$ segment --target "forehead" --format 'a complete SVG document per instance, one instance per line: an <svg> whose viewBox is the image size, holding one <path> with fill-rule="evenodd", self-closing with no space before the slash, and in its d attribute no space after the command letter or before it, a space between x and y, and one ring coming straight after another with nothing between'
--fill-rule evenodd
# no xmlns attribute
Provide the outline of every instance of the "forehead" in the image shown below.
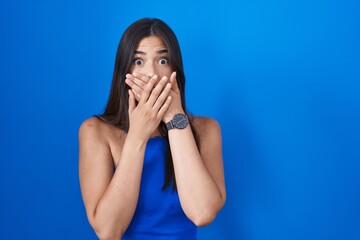
<svg viewBox="0 0 360 240"><path fill-rule="evenodd" d="M156 36L148 36L150 37L146 37L142 39L141 39L136 49L137 50L141 50L146 51L153 50L151 49L156 50L166 48L166 46L162 39L160 37Z"/></svg>

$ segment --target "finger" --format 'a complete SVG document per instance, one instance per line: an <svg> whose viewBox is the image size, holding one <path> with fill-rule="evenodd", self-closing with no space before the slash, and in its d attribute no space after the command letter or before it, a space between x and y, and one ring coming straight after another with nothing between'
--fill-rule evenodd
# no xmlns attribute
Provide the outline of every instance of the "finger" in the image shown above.
<svg viewBox="0 0 360 240"><path fill-rule="evenodd" d="M143 104L148 101L149 97L152 92L152 91L154 88L155 83L157 82L157 77L158 79L157 75L154 75L149 81L145 88L144 89L141 94L139 103L142 104Z"/></svg>
<svg viewBox="0 0 360 240"><path fill-rule="evenodd" d="M133 89L130 90L134 93L134 95L136 100L139 101L140 101L141 96L142 95L138 93Z"/></svg>
<svg viewBox="0 0 360 240"><path fill-rule="evenodd" d="M138 86L138 85L133 82L134 81L129 78L126 78L125 81L126 84L132 89L136 91L136 93L137 93L141 94L142 90L142 88Z"/></svg>
<svg viewBox="0 0 360 240"><path fill-rule="evenodd" d="M168 82L159 96L156 100L153 106L153 110L156 111L158 111L164 103L169 95L170 93L171 88L171 84L169 83Z"/></svg>
<svg viewBox="0 0 360 240"><path fill-rule="evenodd" d="M168 96L163 104L159 110L157 116L158 118L162 119L165 114L167 111L171 103L172 99L172 97L170 96Z"/></svg>
<svg viewBox="0 0 360 240"><path fill-rule="evenodd" d="M156 101L163 90L168 80L166 76L165 76L161 78L159 82L156 86L151 92L151 95L149 96L148 103L151 106L153 106L155 102Z"/></svg>
<svg viewBox="0 0 360 240"><path fill-rule="evenodd" d="M145 84L149 82L151 78L151 76L144 74L134 72L133 75L134 77L144 82Z"/></svg>
<svg viewBox="0 0 360 240"><path fill-rule="evenodd" d="M144 80L134 76L135 75L130 74L126 74L126 78L130 80L132 82L129 84L134 84L138 86L139 88L143 89L146 85L150 79L145 81ZM132 88L132 85L131 86Z"/></svg>
<svg viewBox="0 0 360 240"><path fill-rule="evenodd" d="M132 112L135 108L135 97L133 92L129 89L128 91L129 95L129 103L128 101L129 105L129 113L133 113Z"/></svg>
<svg viewBox="0 0 360 240"><path fill-rule="evenodd" d="M177 83L176 77L176 73L175 71L171 74L170 78L170 82L172 85L172 90L176 92L177 93L181 92L180 91Z"/></svg>

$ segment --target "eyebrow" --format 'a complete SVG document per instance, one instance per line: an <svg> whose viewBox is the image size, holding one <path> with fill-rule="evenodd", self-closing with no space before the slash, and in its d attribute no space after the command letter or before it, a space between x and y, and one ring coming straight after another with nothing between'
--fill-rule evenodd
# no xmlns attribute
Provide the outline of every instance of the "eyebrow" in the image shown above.
<svg viewBox="0 0 360 240"><path fill-rule="evenodd" d="M158 54L166 53L169 51L166 49L160 49L162 50L158 50L157 53ZM135 50L134 53L135 54L146 55L146 53L142 51Z"/></svg>

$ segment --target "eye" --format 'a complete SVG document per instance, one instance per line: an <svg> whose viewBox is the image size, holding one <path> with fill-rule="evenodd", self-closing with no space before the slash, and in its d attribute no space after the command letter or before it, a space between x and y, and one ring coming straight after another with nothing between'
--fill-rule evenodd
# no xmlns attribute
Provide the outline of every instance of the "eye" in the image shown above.
<svg viewBox="0 0 360 240"><path fill-rule="evenodd" d="M159 59L159 63L163 65L164 64L168 64L169 61L168 58L162 57L164 58L161 58Z"/></svg>
<svg viewBox="0 0 360 240"><path fill-rule="evenodd" d="M143 61L141 59L137 58L133 60L133 62L135 65L139 65L143 64Z"/></svg>

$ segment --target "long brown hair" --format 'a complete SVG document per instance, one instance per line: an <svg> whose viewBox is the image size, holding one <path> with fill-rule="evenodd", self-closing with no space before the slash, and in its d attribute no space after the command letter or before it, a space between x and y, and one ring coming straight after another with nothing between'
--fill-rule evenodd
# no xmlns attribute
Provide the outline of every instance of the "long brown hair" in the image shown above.
<svg viewBox="0 0 360 240"><path fill-rule="evenodd" d="M165 44L168 50L170 63L173 71L177 73L176 77L178 86L180 90L182 106L186 114L187 113L185 101L185 78L180 47L176 36L167 24L160 20L155 18L144 18L135 22L128 27L123 34L119 43L117 51L113 75L109 98L104 111L103 114L96 116L100 119L105 120L116 127L125 131L129 131L128 98L128 86L125 82L125 75L130 72L130 70L133 60L133 55L140 41L146 37L155 35L161 38ZM172 182L173 190L177 190L175 176L169 141L168 143L167 156L165 162L165 176L163 190L167 189ZM198 145L198 138L194 128L190 121L190 125L197 143ZM165 134L164 130L162 133Z"/></svg>

